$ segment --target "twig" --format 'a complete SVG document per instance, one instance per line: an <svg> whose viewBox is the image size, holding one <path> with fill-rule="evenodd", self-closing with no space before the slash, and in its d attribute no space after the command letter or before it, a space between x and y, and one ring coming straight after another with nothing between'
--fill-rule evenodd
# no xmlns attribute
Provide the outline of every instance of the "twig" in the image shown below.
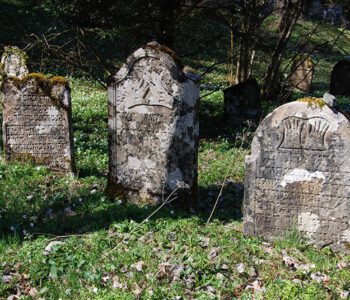
<svg viewBox="0 0 350 300"><path fill-rule="evenodd" d="M220 191L215 202L214 206L208 219L206 223L207 224L209 224L214 213L218 204L219 200L222 195L223 191L225 185L229 174L231 170L231 168L235 160L233 159L230 164L228 169L227 170L223 181L221 186ZM242 138L241 144L238 149L242 149L243 145L246 140L246 138ZM251 127L248 127L248 131L249 129Z"/></svg>
<svg viewBox="0 0 350 300"><path fill-rule="evenodd" d="M175 189L174 189L162 204L145 219L140 223L123 238L119 243L106 254L103 254L104 259L106 257L107 257L119 247L124 241L130 237L132 233L133 233L142 225L146 222L161 209L161 208L177 199L177 196L171 199L170 199L173 194L178 190L180 189L180 186L179 186Z"/></svg>

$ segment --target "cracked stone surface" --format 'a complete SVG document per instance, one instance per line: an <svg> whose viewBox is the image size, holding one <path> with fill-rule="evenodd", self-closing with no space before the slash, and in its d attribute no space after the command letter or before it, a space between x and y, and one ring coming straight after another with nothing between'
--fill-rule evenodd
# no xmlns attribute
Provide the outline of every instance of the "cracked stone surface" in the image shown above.
<svg viewBox="0 0 350 300"><path fill-rule="evenodd" d="M136 51L128 57L127 61L115 76L108 89L109 109L109 152L110 156L108 193L112 196L118 195L122 196L132 203L159 203L177 188L177 196L189 204L195 201L197 186L198 126L198 108L199 90L196 84L186 76L176 62L175 54L169 49L156 43L150 43Z"/></svg>
<svg viewBox="0 0 350 300"><path fill-rule="evenodd" d="M297 230L306 236L317 246L331 245L335 250L344 249L348 247L350 243L350 142L350 121L339 112L326 106L320 107L314 104L311 107L308 103L295 101L279 107L266 117L257 129L252 143L251 154L246 157L246 168L244 206L244 234L272 238L283 236L288 231Z"/></svg>
<svg viewBox="0 0 350 300"><path fill-rule="evenodd" d="M3 130L5 157L7 161L18 160L30 160L39 165L45 165L54 171L65 172L69 173L74 171L73 149L73 141L71 123L71 101L69 88L61 84L54 84L49 90L43 89L37 78L32 78L23 82L16 78L9 77L5 79L2 87L3 97Z"/></svg>

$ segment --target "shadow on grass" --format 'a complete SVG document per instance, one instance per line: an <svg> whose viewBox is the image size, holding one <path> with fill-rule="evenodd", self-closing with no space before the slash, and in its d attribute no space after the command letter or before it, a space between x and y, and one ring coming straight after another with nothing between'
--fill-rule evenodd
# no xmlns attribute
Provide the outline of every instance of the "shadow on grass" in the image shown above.
<svg viewBox="0 0 350 300"><path fill-rule="evenodd" d="M3 216L12 221L8 222L0 227L0 236L5 239L12 236L15 231L22 239L27 232L31 234L35 237L44 235L55 236L81 234L87 233L109 228L110 224L128 222L132 220L139 223L146 219L159 206L139 206L121 203L121 201L111 201L106 199L101 190L98 194L93 194L83 200L80 197L73 201L68 201L64 199L58 201L53 205L49 205L44 203L31 215L27 215L24 221L22 213L15 212L11 215ZM196 217L203 221L203 225L206 222L213 208L220 190L220 185L214 185L212 186L199 188L199 196L197 208L193 211L184 210L175 204L170 204L165 206L150 219L150 221L158 219L180 219ZM235 220L239 220L242 216L241 207L243 196L243 185L239 183L228 182L224 187L222 195L219 200L213 218L225 222L229 222ZM32 229L33 222L35 225Z"/></svg>

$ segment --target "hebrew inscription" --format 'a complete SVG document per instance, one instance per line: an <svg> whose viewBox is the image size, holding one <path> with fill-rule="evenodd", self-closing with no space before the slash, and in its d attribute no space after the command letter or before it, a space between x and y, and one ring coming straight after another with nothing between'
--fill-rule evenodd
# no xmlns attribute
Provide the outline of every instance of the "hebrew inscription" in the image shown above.
<svg viewBox="0 0 350 300"><path fill-rule="evenodd" d="M139 203L158 203L172 191L180 185L185 199L190 203L195 197L197 174L197 143L198 135L197 102L199 95L198 88L195 83L188 79L173 58L174 54L164 47L156 43L151 43L139 49L130 55L126 63L114 77L114 81L109 87L109 141L110 155L108 192L111 196L120 195L130 202Z"/></svg>
<svg viewBox="0 0 350 300"><path fill-rule="evenodd" d="M282 106L266 117L257 130L252 145L252 154L246 158L246 170L244 208L244 232L248 235L264 236L270 238L281 236L289 231L297 229L305 235L318 246L330 245L336 249L344 249L346 244L350 242L350 206L348 200L350 196L350 163L348 159L350 152L350 122L340 113L334 111L327 107L309 106L302 102L294 102Z"/></svg>
<svg viewBox="0 0 350 300"><path fill-rule="evenodd" d="M57 83L56 86L51 86L50 91L42 90L37 77L29 77L22 81L10 78L5 80L3 89L4 93L4 116L3 121L4 143L5 154L8 161L13 160L30 160L38 164L43 164L56 171L60 171L69 172L73 171L72 137L70 125L70 97L68 88L61 83Z"/></svg>

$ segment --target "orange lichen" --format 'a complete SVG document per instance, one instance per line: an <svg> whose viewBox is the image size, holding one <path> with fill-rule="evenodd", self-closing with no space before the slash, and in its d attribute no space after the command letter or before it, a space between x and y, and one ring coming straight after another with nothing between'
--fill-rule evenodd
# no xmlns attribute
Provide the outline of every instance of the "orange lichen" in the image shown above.
<svg viewBox="0 0 350 300"><path fill-rule="evenodd" d="M306 102L308 107L310 107L314 105L319 106L317 107L321 108L326 104L324 100L322 98L310 97L305 97L300 99L299 99L296 101L302 102Z"/></svg>

